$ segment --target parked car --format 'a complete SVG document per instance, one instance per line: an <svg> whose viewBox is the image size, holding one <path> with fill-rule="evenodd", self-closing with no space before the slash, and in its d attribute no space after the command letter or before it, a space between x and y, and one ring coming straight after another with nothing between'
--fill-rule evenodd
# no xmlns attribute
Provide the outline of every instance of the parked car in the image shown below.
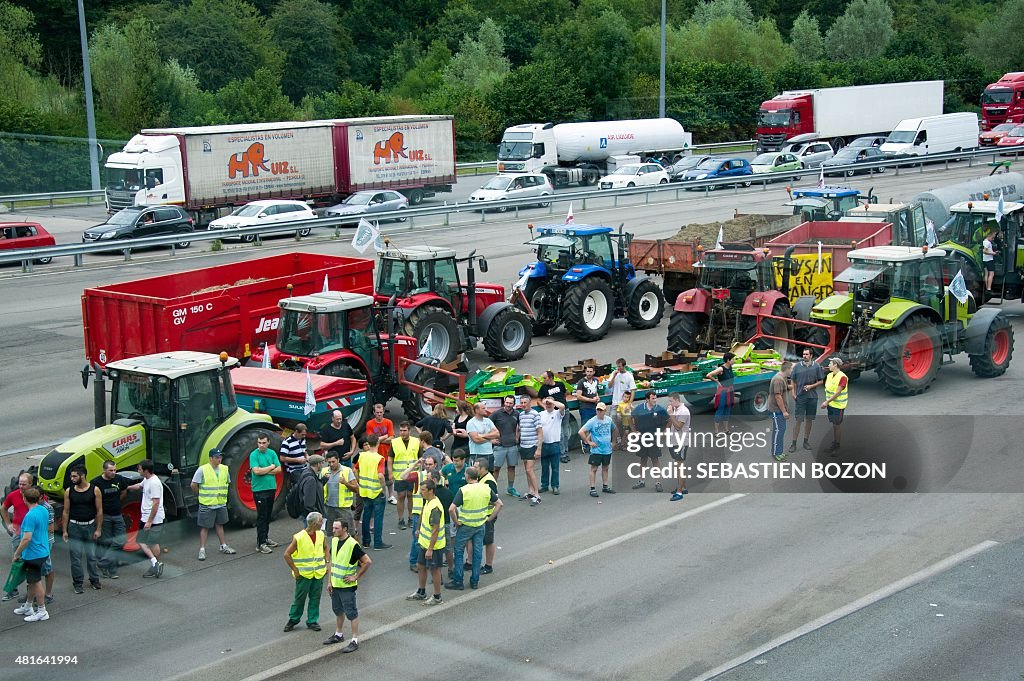
<svg viewBox="0 0 1024 681"><path fill-rule="evenodd" d="M56 244L54 237L45 230L39 223L31 222L0 222L0 250L8 250L52 246ZM43 257L34 261L40 264L47 264L52 261L52 257Z"/></svg>
<svg viewBox="0 0 1024 681"><path fill-rule="evenodd" d="M208 228L212 230L222 230L263 225L272 225L273 223L316 218L316 214L305 202L292 200L257 200L235 209L231 214L211 221ZM265 232L261 236L280 234L294 234L296 229L293 225L277 230ZM257 236L251 234L240 237L243 242L254 242ZM311 227L305 227L298 232L302 237L310 235Z"/></svg>
<svg viewBox="0 0 1024 681"><path fill-rule="evenodd" d="M859 173L882 173L885 169L881 167L873 168L848 168L837 170L837 166L849 166L864 163L876 162L885 160L884 154L876 147L858 147L847 146L836 153L833 157L821 164L826 176L844 175L849 177Z"/></svg>
<svg viewBox="0 0 1024 681"><path fill-rule="evenodd" d="M834 155L832 147L826 142L807 141L809 142L798 141L789 143L783 147L782 151L794 154L800 161L804 168L815 168L819 166Z"/></svg>
<svg viewBox="0 0 1024 681"><path fill-rule="evenodd" d="M479 189L473 192L469 198L469 202L477 204L488 204L483 210L493 208L501 212L507 211L509 207L504 202L508 200L535 197L548 197L555 192L549 180L544 174L537 173L518 175L498 175L492 178ZM550 203L550 199L543 198L537 204L546 208Z"/></svg>
<svg viewBox="0 0 1024 681"><path fill-rule="evenodd" d="M995 145L999 147L1014 147L1024 145L1024 124L1016 124L1013 128L1000 139Z"/></svg>
<svg viewBox="0 0 1024 681"><path fill-rule="evenodd" d="M760 154L750 161L751 168L754 174L769 174L790 172L801 170L802 166L800 161L794 154L786 152L769 152Z"/></svg>
<svg viewBox="0 0 1024 681"><path fill-rule="evenodd" d="M713 157L706 155L693 155L691 156L685 156L679 159L665 170L669 176L670 181L676 182L682 180L685 173L694 168L702 162Z"/></svg>
<svg viewBox="0 0 1024 681"><path fill-rule="evenodd" d="M342 202L324 210L323 216L330 217L361 215L404 210L409 207L409 201L407 197L398 192L390 190L363 190L350 195ZM398 221L404 222L408 218L400 217Z"/></svg>
<svg viewBox="0 0 1024 681"><path fill-rule="evenodd" d="M629 164L619 167L612 173L601 178L598 183L599 189L608 189L665 184L669 182L668 172L658 163L645 163L643 164Z"/></svg>
<svg viewBox="0 0 1024 681"><path fill-rule="evenodd" d="M1014 123L1001 123L990 130L981 132L979 136L979 146L995 146L1004 137L1018 125Z"/></svg>
<svg viewBox="0 0 1024 681"><path fill-rule="evenodd" d="M692 169L684 174L683 181L689 181L713 178L726 178L730 179L753 175L753 171L748 160L741 158L727 158L713 157L705 160ZM743 186L750 186L751 182L745 181ZM712 189L718 186L713 184Z"/></svg>
<svg viewBox="0 0 1024 681"><path fill-rule="evenodd" d="M885 142L886 138L885 136L862 136L851 141L845 148L854 148L879 147Z"/></svg>
<svg viewBox="0 0 1024 681"><path fill-rule="evenodd" d="M128 239L175 234L183 234L183 239L175 244L179 248L186 248L192 243L190 235L194 230L194 222L190 215L183 209L177 206L134 206L125 208L110 216L106 222L87 229L83 235L83 242L91 242L105 240Z"/></svg>

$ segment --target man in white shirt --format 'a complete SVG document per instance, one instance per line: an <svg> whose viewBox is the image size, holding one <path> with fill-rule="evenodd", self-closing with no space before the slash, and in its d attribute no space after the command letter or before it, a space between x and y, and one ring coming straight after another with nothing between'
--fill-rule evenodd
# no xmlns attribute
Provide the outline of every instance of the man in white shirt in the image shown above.
<svg viewBox="0 0 1024 681"><path fill-rule="evenodd" d="M616 368L609 380L609 386L612 390L612 400L610 412L614 422L618 443L618 449L625 450L627 430L624 426L618 407L622 403L624 394L628 391L631 395L635 395L636 387L634 376L626 367L626 362L624 358L618 358L615 362Z"/></svg>
<svg viewBox="0 0 1024 681"><path fill-rule="evenodd" d="M138 471L143 477L142 481L128 487L129 490L142 489L140 522L141 526L137 540L140 547L150 562L150 568L142 577L157 578L163 575L164 564L158 559L162 555L159 541L165 517L162 482L155 474L155 466L153 460L145 459L138 465Z"/></svg>
<svg viewBox="0 0 1024 681"><path fill-rule="evenodd" d="M669 395L669 405L668 409L670 434L669 448L671 457L679 467L679 477L677 487L671 497L672 501L682 500L688 492L686 487L684 467L687 450L691 416L688 408L683 402L680 393L674 392Z"/></svg>
<svg viewBox="0 0 1024 681"><path fill-rule="evenodd" d="M540 413L540 424L542 435L541 458L541 481L538 495L549 490L555 495L559 495L559 469L561 452L562 428L562 422L565 412L565 405L547 396L542 403L543 409Z"/></svg>

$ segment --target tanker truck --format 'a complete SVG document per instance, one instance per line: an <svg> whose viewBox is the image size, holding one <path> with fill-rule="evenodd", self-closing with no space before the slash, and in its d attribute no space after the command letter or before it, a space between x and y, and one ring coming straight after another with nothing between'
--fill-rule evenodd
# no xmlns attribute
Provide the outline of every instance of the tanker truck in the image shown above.
<svg viewBox="0 0 1024 681"><path fill-rule="evenodd" d="M787 140L800 135L813 136L815 140L828 141L838 151L855 137L872 134L887 134L903 119L943 114L943 81L919 81L911 82L828 88L785 92L761 104L758 112L756 136L758 153L781 150Z"/></svg>
<svg viewBox="0 0 1024 681"><path fill-rule="evenodd" d="M997 201L999 196L1003 196L1004 202L1024 202L1024 173L1016 172L1004 172L922 192L915 197L914 201L924 205L925 215L938 231L951 217L951 209L956 204L967 201L983 201L988 200Z"/></svg>
<svg viewBox="0 0 1024 681"><path fill-rule="evenodd" d="M592 186L607 172L609 160L614 157L633 156L637 162L651 158L675 160L692 147L692 134L685 132L681 124L671 118L555 124L549 123L521 124L505 129L498 149L497 168L499 174L544 173L555 188L573 185Z"/></svg>

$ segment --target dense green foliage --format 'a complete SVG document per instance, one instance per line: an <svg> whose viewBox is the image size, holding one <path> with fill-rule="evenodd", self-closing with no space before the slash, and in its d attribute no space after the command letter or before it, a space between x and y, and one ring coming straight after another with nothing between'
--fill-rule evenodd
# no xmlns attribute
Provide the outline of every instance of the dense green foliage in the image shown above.
<svg viewBox="0 0 1024 681"><path fill-rule="evenodd" d="M86 0L98 133L102 138L127 139L140 128L413 113L448 113L455 116L460 159L477 160L491 152L503 128L514 123L657 116L660 0L165 0L161 2ZM1024 0L674 0L668 3L666 108L700 142L751 136L757 104L784 89L929 79L946 80L946 111L976 109L981 89L1006 71L1024 69L1024 40L1019 29ZM83 137L85 126L76 3L41 0L28 4L0 1L0 132ZM29 144L0 135L0 191L72 188L18 169L9 156ZM79 177L78 160L58 172ZM61 183L82 185L61 174Z"/></svg>

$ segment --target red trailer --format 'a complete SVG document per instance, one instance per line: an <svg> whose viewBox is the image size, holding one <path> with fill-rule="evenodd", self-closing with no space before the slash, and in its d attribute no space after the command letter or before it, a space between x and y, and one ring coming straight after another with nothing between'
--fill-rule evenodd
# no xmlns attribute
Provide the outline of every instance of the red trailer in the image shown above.
<svg viewBox="0 0 1024 681"><path fill-rule="evenodd" d="M855 248L865 248L870 246L887 245L892 243L892 224L885 222L849 222L842 220L837 222L827 221L814 221L804 223L769 240L764 244L775 254L781 255L791 246L795 246L793 254L814 254L818 252L818 242L822 241L822 251L832 254L832 274L837 274L845 269L849 264L847 253Z"/></svg>
<svg viewBox="0 0 1024 681"><path fill-rule="evenodd" d="M174 350L226 352L243 360L264 343L274 344L279 323L279 299L320 292L326 280L330 290L372 295L374 261L370 259L305 253L289 253L88 289L83 292L82 305L85 351L88 362L102 366L123 358Z"/></svg>

